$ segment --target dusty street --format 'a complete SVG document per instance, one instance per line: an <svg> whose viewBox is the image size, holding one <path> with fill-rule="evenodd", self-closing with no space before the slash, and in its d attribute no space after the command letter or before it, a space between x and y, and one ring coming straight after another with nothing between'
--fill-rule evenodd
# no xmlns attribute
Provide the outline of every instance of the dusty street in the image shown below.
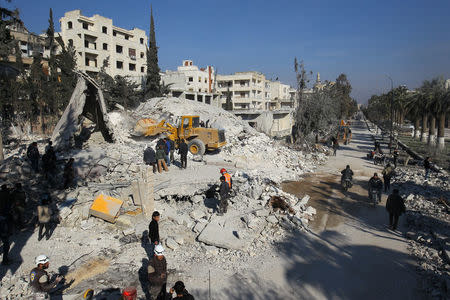
<svg viewBox="0 0 450 300"><path fill-rule="evenodd" d="M218 280L212 270L213 299L418 299L422 298L418 292L418 279L414 271L415 263L406 250L407 244L401 233L403 226L395 233L387 229L387 215L384 205L387 198L384 194L382 204L375 208L368 203L366 186L371 175L380 169L364 159L368 150L372 145L369 133L362 123L353 127L353 142L347 146L342 146L340 151L315 173L306 177L303 181L284 184L284 190L301 196L308 193L311 197L310 204L318 210L315 220L310 224L311 232L292 232L280 242L273 245L274 249L271 254L262 258L259 265L254 265L243 272L230 277L227 283ZM344 195L339 187L340 171L349 163L355 173L354 181L355 185ZM207 294L207 289L194 291L202 300ZM226 284L228 288L217 289Z"/></svg>

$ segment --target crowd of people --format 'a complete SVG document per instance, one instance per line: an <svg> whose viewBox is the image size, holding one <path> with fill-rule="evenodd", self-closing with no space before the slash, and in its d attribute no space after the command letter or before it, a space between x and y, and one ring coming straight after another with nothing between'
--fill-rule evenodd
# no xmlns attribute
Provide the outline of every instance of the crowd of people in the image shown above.
<svg viewBox="0 0 450 300"><path fill-rule="evenodd" d="M159 172L168 171L170 166L175 163L175 145L174 141L169 138L158 139L155 149L148 145L144 151L144 164L151 165L153 169L153 173ZM187 162L188 146L183 138L178 145L178 153L180 156L180 168L187 169Z"/></svg>

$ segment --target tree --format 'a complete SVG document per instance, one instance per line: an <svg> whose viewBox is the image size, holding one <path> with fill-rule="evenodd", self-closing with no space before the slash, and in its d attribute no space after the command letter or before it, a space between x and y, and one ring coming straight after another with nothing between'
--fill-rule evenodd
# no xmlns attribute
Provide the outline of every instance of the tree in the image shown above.
<svg viewBox="0 0 450 300"><path fill-rule="evenodd" d="M42 132L45 132L45 122L44 118L46 102L45 101L46 92L44 88L47 81L47 75L44 73L42 65L42 55L39 53L32 58L34 59L30 68L30 74L28 78L28 90L30 97L32 101L37 107L39 112L39 116L41 128Z"/></svg>
<svg viewBox="0 0 450 300"><path fill-rule="evenodd" d="M305 127L305 123L309 121L304 119L308 116L305 112L308 103L308 99L304 95L304 91L307 87L307 83L309 82L308 75L312 75L312 71L308 72L305 70L303 61L298 62L297 58L295 56L294 63L294 70L296 74L297 86L297 109L295 115L295 123L292 129L292 136L295 143L299 137L305 134L302 129L306 128Z"/></svg>
<svg viewBox="0 0 450 300"><path fill-rule="evenodd" d="M58 101L56 102L56 106L59 111L63 110L68 103L75 87L77 82L77 76L76 72L77 68L76 61L76 52L73 46L66 46L61 37L59 35L56 39L61 49L60 53L55 56L56 65L58 70L57 82L58 96Z"/></svg>
<svg viewBox="0 0 450 300"><path fill-rule="evenodd" d="M151 9L150 30L150 34L149 45L147 49L147 74L145 80L145 84L143 90L144 98L149 98L158 97L162 95L161 90L161 84L160 69L158 65L158 48L156 43L155 28L152 7Z"/></svg>
<svg viewBox="0 0 450 300"><path fill-rule="evenodd" d="M140 98L139 93L137 89L139 85L128 78L118 75L114 77L114 82L113 86L109 87L109 95L108 108L113 109L116 104L122 105L125 109L131 108L135 108L139 103Z"/></svg>

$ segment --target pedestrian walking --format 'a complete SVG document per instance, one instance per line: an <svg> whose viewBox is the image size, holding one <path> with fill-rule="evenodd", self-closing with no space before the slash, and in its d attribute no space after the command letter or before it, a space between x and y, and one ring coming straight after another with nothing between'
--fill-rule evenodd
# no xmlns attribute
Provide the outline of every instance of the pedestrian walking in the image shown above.
<svg viewBox="0 0 450 300"><path fill-rule="evenodd" d="M156 157L158 169L158 172L161 173L163 168L167 173L168 169L166 164L164 147L161 145L160 145L157 150L156 153Z"/></svg>
<svg viewBox="0 0 450 300"><path fill-rule="evenodd" d="M46 195L42 200L40 205L38 205L37 210L38 222L39 226L38 239L39 242L45 236L47 241L50 238L51 234L51 224L52 210L50 207L50 200L48 195ZM43 231L44 229L45 227L45 231Z"/></svg>
<svg viewBox="0 0 450 300"><path fill-rule="evenodd" d="M425 181L427 181L428 180L431 167L431 159L430 157L426 157L426 159L424 161L425 177Z"/></svg>
<svg viewBox="0 0 450 300"><path fill-rule="evenodd" d="M28 147L27 152L27 156L31 163L31 166L33 170L37 173L39 172L39 163L40 155L39 150L37 144L37 142L34 142Z"/></svg>
<svg viewBox="0 0 450 300"><path fill-rule="evenodd" d="M221 175L220 179L221 183L219 189L219 193L220 199L218 213L219 211L219 215L222 215L226 213L227 212L229 193L230 193L230 189L229 185L226 181L225 177Z"/></svg>
<svg viewBox="0 0 450 300"><path fill-rule="evenodd" d="M178 149L178 153L180 156L181 164L181 168L182 168L186 169L187 165L187 164L188 146L185 141L183 138L180 142Z"/></svg>
<svg viewBox="0 0 450 300"><path fill-rule="evenodd" d="M398 189L394 189L392 194L388 197L386 204L386 210L388 211L389 215L389 220L390 228L395 231L397 227L400 215L406 211L406 209L403 198L399 195L399 191Z"/></svg>
<svg viewBox="0 0 450 300"><path fill-rule="evenodd" d="M153 173L156 173L156 163L157 165L156 157L156 153L154 149L148 145L144 151L144 157L143 159L145 164L147 165L151 165L153 169Z"/></svg>
<svg viewBox="0 0 450 300"><path fill-rule="evenodd" d="M50 281L50 277L46 270L49 268L49 258L45 255L40 255L35 258L36 267L30 271L30 276L29 281L33 294L33 300L49 299L49 292L64 278L61 276L57 276L53 282Z"/></svg>
<svg viewBox="0 0 450 300"><path fill-rule="evenodd" d="M387 164L385 168L384 168L382 172L384 184L384 191L387 192L390 190L390 183L393 173L393 169L390 164Z"/></svg>
<svg viewBox="0 0 450 300"><path fill-rule="evenodd" d="M337 139L334 139L333 142L333 155L335 156L337 155L337 151L339 147L339 143Z"/></svg>

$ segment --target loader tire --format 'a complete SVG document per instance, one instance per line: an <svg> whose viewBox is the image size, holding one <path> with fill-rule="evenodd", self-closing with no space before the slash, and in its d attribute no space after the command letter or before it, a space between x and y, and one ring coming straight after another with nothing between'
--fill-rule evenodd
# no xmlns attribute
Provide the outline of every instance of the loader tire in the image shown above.
<svg viewBox="0 0 450 300"><path fill-rule="evenodd" d="M194 155L203 155L205 152L205 147L204 142L198 139L193 139L193 140L189 142L188 147L189 151Z"/></svg>

